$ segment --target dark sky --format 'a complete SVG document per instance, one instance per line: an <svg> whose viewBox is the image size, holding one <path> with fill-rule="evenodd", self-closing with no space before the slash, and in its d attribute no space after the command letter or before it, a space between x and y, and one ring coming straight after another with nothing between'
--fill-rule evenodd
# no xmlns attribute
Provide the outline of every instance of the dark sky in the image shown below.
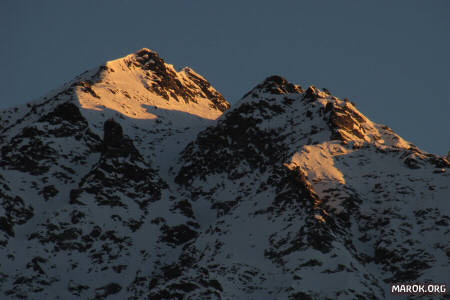
<svg viewBox="0 0 450 300"><path fill-rule="evenodd" d="M313 84L319 88L325 87L340 98L346 97L355 102L358 109L374 121L386 124L406 139L427 151L445 155L450 148L450 0L422 1L407 0L373 1L282 1L147 1L36 1L0 0L0 108L21 104L39 97L84 71L112 59L118 58L144 47L155 50L168 62L177 68L189 66L204 76L232 103L268 75L277 74L303 86Z"/></svg>

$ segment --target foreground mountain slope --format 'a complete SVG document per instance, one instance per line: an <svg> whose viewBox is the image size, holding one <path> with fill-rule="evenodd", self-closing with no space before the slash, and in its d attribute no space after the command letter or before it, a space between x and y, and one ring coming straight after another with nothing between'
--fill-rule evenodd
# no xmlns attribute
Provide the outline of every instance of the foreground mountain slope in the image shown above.
<svg viewBox="0 0 450 300"><path fill-rule="evenodd" d="M254 299L310 299L381 299L389 296L389 282L441 282L449 271L449 222L450 204L448 200L450 177L446 170L450 165L446 159L426 153L402 139L385 126L373 123L356 110L353 104L311 87L305 91L279 77L271 77L251 91L219 120L218 124L200 133L195 142L190 144L183 153L177 181L189 191L188 196L196 203L194 207L208 207L217 218L211 218L203 212L198 216L204 232L185 250L197 262L194 268L209 270L210 277L217 278L224 288L222 294L225 298ZM192 275L186 275L180 279L185 281ZM193 273L190 267L185 273Z"/></svg>
<svg viewBox="0 0 450 300"><path fill-rule="evenodd" d="M98 299L380 299L389 297L389 282L442 282L449 271L449 163L445 158L426 153L404 140L387 127L371 122L350 103L313 87L305 90L277 76L270 77L253 89L230 109L228 103L205 79L187 67L178 73L152 50L142 50L82 74L64 87L33 103L1 112L0 221L1 244L0 283L2 298Z"/></svg>

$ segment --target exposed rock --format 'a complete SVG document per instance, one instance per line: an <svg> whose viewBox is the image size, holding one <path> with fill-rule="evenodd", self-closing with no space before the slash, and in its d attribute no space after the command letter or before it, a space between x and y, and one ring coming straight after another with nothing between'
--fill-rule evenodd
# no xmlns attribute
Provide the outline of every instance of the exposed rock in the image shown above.
<svg viewBox="0 0 450 300"><path fill-rule="evenodd" d="M303 91L300 86L289 83L286 79L282 77L277 75L273 75L265 79L263 83L257 86L256 87L255 89L259 90L265 93L269 93L277 95L283 94L294 93L302 93Z"/></svg>
<svg viewBox="0 0 450 300"><path fill-rule="evenodd" d="M108 119L104 124L104 136L103 140L104 150L105 155L112 157L116 157L131 156L132 158L136 158L140 156L137 150L134 146L132 141L127 137L123 136L123 131L121 125L112 119Z"/></svg>

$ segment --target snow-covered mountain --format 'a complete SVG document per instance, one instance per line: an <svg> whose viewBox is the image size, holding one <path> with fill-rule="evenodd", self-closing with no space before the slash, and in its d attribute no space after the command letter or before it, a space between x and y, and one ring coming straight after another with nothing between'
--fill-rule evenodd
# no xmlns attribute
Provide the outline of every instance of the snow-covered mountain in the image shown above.
<svg viewBox="0 0 450 300"><path fill-rule="evenodd" d="M448 283L450 248L449 228L450 216L448 159L422 151L396 134L386 126L371 122L350 103L311 86L305 90L277 76L269 77L232 106L204 78L188 68L177 71L151 50L142 50L82 74L61 88L34 102L0 112L0 268L1 299L381 299L390 297L389 287L392 282L427 282Z"/></svg>

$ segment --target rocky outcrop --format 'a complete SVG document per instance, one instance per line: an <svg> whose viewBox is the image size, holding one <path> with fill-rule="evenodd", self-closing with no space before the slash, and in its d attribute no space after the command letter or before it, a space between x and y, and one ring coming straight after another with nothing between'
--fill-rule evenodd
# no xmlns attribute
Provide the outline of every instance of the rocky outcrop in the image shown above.
<svg viewBox="0 0 450 300"><path fill-rule="evenodd" d="M147 88L156 93L167 100L171 97L177 101L183 101L186 103L192 102L197 103L196 97L201 96L211 101L211 107L223 112L230 107L229 103L225 100L223 96L214 89L209 82L189 68L185 68L181 71L195 84L186 86L180 80L173 68L169 68L164 61L156 52L143 48L137 52L135 57L128 59L129 67L132 64L145 70L151 71L151 73L147 73L148 79L152 80L152 84Z"/></svg>
<svg viewBox="0 0 450 300"><path fill-rule="evenodd" d="M251 91L243 96L246 97L249 95L255 90L262 91L260 92L276 95L294 93L302 93L303 91L301 87L297 85L290 83L286 79L282 77L277 75L273 75L265 79L264 82L258 85Z"/></svg>

